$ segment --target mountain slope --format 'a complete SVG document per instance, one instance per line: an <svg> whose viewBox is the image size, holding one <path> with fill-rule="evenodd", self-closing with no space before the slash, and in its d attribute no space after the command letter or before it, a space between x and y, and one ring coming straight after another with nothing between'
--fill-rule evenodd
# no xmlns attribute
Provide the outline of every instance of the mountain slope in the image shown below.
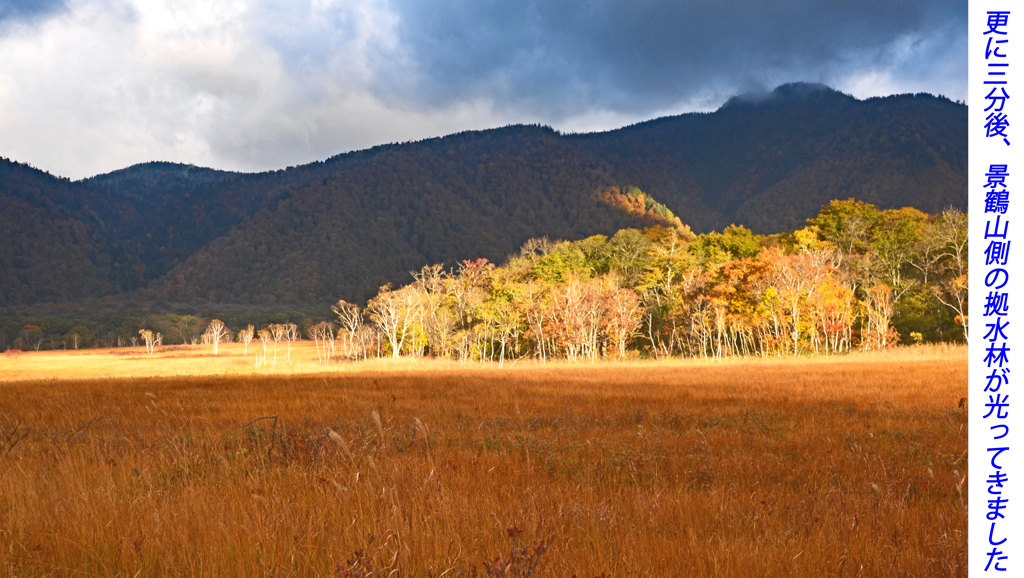
<svg viewBox="0 0 1024 578"><path fill-rule="evenodd" d="M3 241L0 245L0 305L88 298L117 292L125 276L130 275L123 255L109 239L103 223L80 193L81 186L22 164L0 158L0 229Z"/></svg>
<svg viewBox="0 0 1024 578"><path fill-rule="evenodd" d="M239 302L316 301L336 295L359 302L373 295L381 284L407 282L410 272L430 263L445 262L450 266L460 259L484 257L498 262L532 236L578 238L600 233L610 234L621 228L654 225L652 217L632 215L604 202L594 193L615 184L614 178L597 160L574 149L549 128L513 127L480 133L468 133L403 146L396 154L380 154L360 163L350 163L331 178L302 187L261 210L179 266L152 288L170 299Z"/></svg>
<svg viewBox="0 0 1024 578"><path fill-rule="evenodd" d="M912 205L931 213L951 205L966 209L967 109L962 105L928 95L902 95L861 101L820 85L787 84L768 94L734 97L714 113L662 118L618 130L574 137L612 165L617 176L651 193L701 233L733 223L743 224L760 233L778 232L798 226L831 199L859 198L885 208Z"/></svg>
<svg viewBox="0 0 1024 578"><path fill-rule="evenodd" d="M148 163L74 183L17 164L0 162L0 201L10 208L0 222L10 232L0 254L0 304L79 299L146 288L146 295L174 300L261 303L366 299L384 282L403 283L423 264L484 257L498 262L531 237L576 238L659 222L656 215L629 214L600 193L611 187L638 187L700 233L738 222L764 234L798 227L830 200L854 197L887 208L910 205L935 214L950 205L966 209L967 108L930 95L902 95L861 101L820 85L792 84L767 93L735 97L715 112L666 117L604 133L564 135L543 127L515 126L358 151L286 170L245 175L166 163Z"/></svg>

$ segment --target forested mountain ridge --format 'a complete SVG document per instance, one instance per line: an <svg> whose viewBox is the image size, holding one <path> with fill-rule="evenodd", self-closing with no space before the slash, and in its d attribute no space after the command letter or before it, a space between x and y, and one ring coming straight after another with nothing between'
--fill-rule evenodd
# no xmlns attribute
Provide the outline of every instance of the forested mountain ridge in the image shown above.
<svg viewBox="0 0 1024 578"><path fill-rule="evenodd" d="M121 245L126 253L136 258L139 284L147 283L163 275L179 262L228 230L247 214L245 210L234 207L227 193L230 189L223 186L227 180L239 174L167 162L150 162L86 179L87 196L91 198L114 240Z"/></svg>
<svg viewBox="0 0 1024 578"><path fill-rule="evenodd" d="M81 184L58 178L28 166L0 158L0 228L3 236L0 245L0 304L64 301L119 292L132 284L123 282L132 276L132 262L123 253L111 237L102 219L92 208Z"/></svg>
<svg viewBox="0 0 1024 578"><path fill-rule="evenodd" d="M150 288L166 299L224 302L308 302L333 292L359 302L373 295L381 284L405 282L409 272L431 262L453 263L466 258L485 258L498 262L531 237L579 238L623 228L656 225L656 220L605 202L597 193L615 184L614 178L598 159L580 152L549 128L515 127L503 130L469 133L404 146L395 154L375 154L357 162L347 159L347 167L328 179L307 184L251 216L225 236L201 250Z"/></svg>
<svg viewBox="0 0 1024 578"><path fill-rule="evenodd" d="M244 175L168 163L147 163L74 183L16 163L0 159L0 199L5 238L0 255L0 305L73 300L144 289L145 297L184 301L268 303L367 299L383 282L404 283L423 264L483 257L498 262L531 237L577 238L663 222L654 212L638 213L609 190L643 190L648 207L660 206L700 233L735 222L764 234L796 228L832 199L858 198L884 208L912 206L934 214L949 206L966 208L967 107L931 95L902 95L861 101L819 85L793 84L765 94L735 97L715 112L666 117L603 133L563 135L543 126L514 126L376 147L285 170Z"/></svg>
<svg viewBox="0 0 1024 578"><path fill-rule="evenodd" d="M760 233L772 233L798 227L832 199L856 198L886 208L913 206L933 214L951 205L966 210L967 106L927 94L893 96L862 101L820 85L794 84L781 86L771 93L734 97L713 113L660 118L621 129L572 137L614 166L617 177L651 193L700 233L741 223Z"/></svg>

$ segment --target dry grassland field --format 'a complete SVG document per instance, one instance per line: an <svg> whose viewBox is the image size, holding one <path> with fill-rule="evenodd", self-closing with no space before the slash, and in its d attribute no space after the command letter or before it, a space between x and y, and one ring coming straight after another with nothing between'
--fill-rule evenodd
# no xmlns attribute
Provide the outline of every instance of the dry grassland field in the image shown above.
<svg viewBox="0 0 1024 578"><path fill-rule="evenodd" d="M724 576L966 576L967 414L967 355L963 347L909 347L878 354L768 360L634 362L544 366L523 362L504 368L414 360L318 364L312 344L301 344L287 361L281 348L275 365L257 369L239 346L224 346L215 358L206 347L165 348L150 358L141 348L0 355L0 576L68 576L605 577Z"/></svg>

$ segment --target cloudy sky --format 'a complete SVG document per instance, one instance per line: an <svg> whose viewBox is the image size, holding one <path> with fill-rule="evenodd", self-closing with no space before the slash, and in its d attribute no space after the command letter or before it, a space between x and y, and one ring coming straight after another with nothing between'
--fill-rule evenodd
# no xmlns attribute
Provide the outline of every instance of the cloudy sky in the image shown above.
<svg viewBox="0 0 1024 578"><path fill-rule="evenodd" d="M244 171L276 169L374 145L518 123L543 123L564 131L604 130L668 114L715 109L731 95L794 81L822 82L858 97L922 91L967 100L967 0L834 0L828 3L805 0L501 0L0 0L0 155L76 179L155 159Z"/></svg>

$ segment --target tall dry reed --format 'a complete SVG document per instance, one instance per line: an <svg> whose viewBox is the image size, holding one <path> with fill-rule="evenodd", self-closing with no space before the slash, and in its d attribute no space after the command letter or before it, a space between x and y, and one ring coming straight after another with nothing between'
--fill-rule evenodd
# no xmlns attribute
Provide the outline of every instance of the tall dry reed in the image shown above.
<svg viewBox="0 0 1024 578"><path fill-rule="evenodd" d="M0 576L487 576L495 574L544 576L964 576L966 559L966 450L966 358L961 349L950 355L917 354L714 364L638 364L496 370L459 369L332 374L29 381L0 384Z"/></svg>

